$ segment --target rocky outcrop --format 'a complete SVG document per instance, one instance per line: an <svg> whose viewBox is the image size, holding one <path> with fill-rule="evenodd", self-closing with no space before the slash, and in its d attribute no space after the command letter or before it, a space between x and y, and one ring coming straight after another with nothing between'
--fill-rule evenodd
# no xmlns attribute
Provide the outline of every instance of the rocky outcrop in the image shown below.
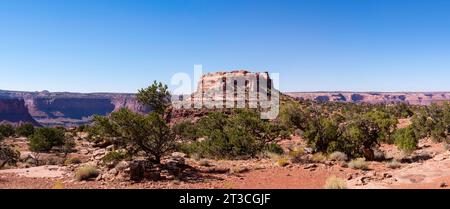
<svg viewBox="0 0 450 209"><path fill-rule="evenodd" d="M450 92L436 92L432 93L410 92L400 93L367 92L290 92L284 94L298 99L307 100L320 101L343 102L366 103L377 104L382 103L386 104L397 103L405 103L415 105L429 105L435 103L441 103L446 101L450 101Z"/></svg>
<svg viewBox="0 0 450 209"><path fill-rule="evenodd" d="M35 120L33 118L29 113L28 109L26 108L24 100L20 99L8 98L4 98L0 97L0 123L6 123L17 124L15 125L22 123L31 123L35 125L39 125L39 123Z"/></svg>

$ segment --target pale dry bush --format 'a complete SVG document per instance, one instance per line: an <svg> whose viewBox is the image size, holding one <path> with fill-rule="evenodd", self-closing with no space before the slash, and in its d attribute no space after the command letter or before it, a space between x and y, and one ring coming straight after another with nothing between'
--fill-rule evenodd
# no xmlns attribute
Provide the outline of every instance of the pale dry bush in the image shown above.
<svg viewBox="0 0 450 209"><path fill-rule="evenodd" d="M353 169L368 170L368 164L365 160L364 158L358 158L353 160L352 160L348 163L348 167Z"/></svg>
<svg viewBox="0 0 450 209"><path fill-rule="evenodd" d="M327 189L345 189L347 188L347 184L345 180L337 177L335 176L329 176L331 177L327 178L324 188Z"/></svg>
<svg viewBox="0 0 450 209"><path fill-rule="evenodd" d="M348 158L346 154L342 152L336 151L329 155L329 159L332 160L340 162L344 162L348 160Z"/></svg>

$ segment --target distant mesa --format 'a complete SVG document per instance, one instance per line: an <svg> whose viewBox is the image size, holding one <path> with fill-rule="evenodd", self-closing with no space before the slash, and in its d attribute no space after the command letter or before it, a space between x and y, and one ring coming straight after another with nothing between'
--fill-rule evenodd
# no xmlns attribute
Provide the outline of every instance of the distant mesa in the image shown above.
<svg viewBox="0 0 450 209"><path fill-rule="evenodd" d="M48 126L72 126L90 123L94 115L107 115L121 108L127 108L133 111L145 113L150 111L137 102L134 94L108 93L92 93L88 94L78 93L40 91L32 92L10 91L0 90L0 123L11 123L16 124L26 122ZM371 104L383 103L388 104L401 102L416 105L429 105L433 103L440 103L446 101L450 101L450 92L389 92L385 93L381 92L337 92L291 92L282 94L301 100L308 100L326 102L340 102L373 103ZM202 76L196 92L183 98L185 100L197 100L194 102L203 102L204 98L201 95L212 90L217 92L224 89L223 81L230 79L243 78L262 79L270 83L271 79L267 72L252 72L245 70L238 70L229 72L218 72L208 73ZM224 99L216 96L225 96L226 99L235 101L234 92L225 92L225 95L207 95L214 99ZM199 115L204 113L185 111L174 113L181 117L189 115ZM253 83L244 81L246 91L250 89L256 89Z"/></svg>
<svg viewBox="0 0 450 209"><path fill-rule="evenodd" d="M324 101L327 97L332 102L344 102L365 103L378 104L382 103L386 104L397 103L405 103L413 105L429 105L435 103L441 103L445 101L450 101L450 92L438 92L434 93L424 92L287 92L285 94L298 99L305 100L320 101Z"/></svg>

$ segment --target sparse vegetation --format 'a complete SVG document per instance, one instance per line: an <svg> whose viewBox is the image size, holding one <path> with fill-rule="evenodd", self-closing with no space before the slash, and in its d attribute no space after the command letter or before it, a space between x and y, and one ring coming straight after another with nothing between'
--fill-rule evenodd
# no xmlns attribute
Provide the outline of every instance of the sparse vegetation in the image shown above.
<svg viewBox="0 0 450 209"><path fill-rule="evenodd" d="M342 152L336 151L329 155L329 159L332 160L340 162L344 162L348 160L348 158L346 154Z"/></svg>
<svg viewBox="0 0 450 209"><path fill-rule="evenodd" d="M278 166L283 167L287 166L288 164L289 166L289 159L287 157L283 156L282 156L278 158L276 162Z"/></svg>
<svg viewBox="0 0 450 209"><path fill-rule="evenodd" d="M76 157L70 157L66 159L64 163L65 165L80 164L82 161L81 162L80 158Z"/></svg>
<svg viewBox="0 0 450 209"><path fill-rule="evenodd" d="M386 164L387 167L391 169L397 169L401 167L401 162L400 164L397 160L393 160L387 163Z"/></svg>
<svg viewBox="0 0 450 209"><path fill-rule="evenodd" d="M1 124L0 127L0 138L4 138L13 136L15 132L14 127L12 125L8 124Z"/></svg>
<svg viewBox="0 0 450 209"><path fill-rule="evenodd" d="M17 136L28 137L34 134L35 130L34 126L30 123L26 123L22 124L16 128L15 132Z"/></svg>
<svg viewBox="0 0 450 209"><path fill-rule="evenodd" d="M397 130L397 131L394 136L395 140L395 143L398 148L407 153L411 153L412 152L416 149L418 141L418 139L415 134L414 130L410 127L406 128L405 128Z"/></svg>
<svg viewBox="0 0 450 209"><path fill-rule="evenodd" d="M212 113L205 117L200 119L197 123L197 127L199 128L199 135L205 138L205 140L198 142L194 142L184 146L184 151L190 154L195 153L211 158L221 158L232 159L246 157L253 157L260 153L269 146L277 146L275 145L267 145L281 135L281 127L268 121L261 120L255 111L247 110L237 110L234 114L230 115L216 112ZM281 152L278 148L275 152Z"/></svg>
<svg viewBox="0 0 450 209"><path fill-rule="evenodd" d="M354 169L364 170L368 170L368 165L365 159L363 158L359 158L352 160L348 163L348 167Z"/></svg>
<svg viewBox="0 0 450 209"><path fill-rule="evenodd" d="M327 189L347 189L347 184L345 180L337 177L335 176L329 176L331 177L327 178L324 188Z"/></svg>
<svg viewBox="0 0 450 209"><path fill-rule="evenodd" d="M106 163L115 162L117 163L118 162L126 158L127 157L126 153L121 152L117 151L110 151L112 152L108 152L105 156L102 157L102 162L106 164Z"/></svg>
<svg viewBox="0 0 450 209"><path fill-rule="evenodd" d="M46 152L50 150L55 146L59 146L64 145L65 139L64 131L60 129L56 128L49 128L45 127L47 128L40 128L36 130L34 134L32 134L29 138L29 142L28 144L31 151L42 152Z"/></svg>
<svg viewBox="0 0 450 209"><path fill-rule="evenodd" d="M75 176L76 180L80 181L87 180L94 178L96 178L100 173L95 167L91 166L86 166L79 168L76 172Z"/></svg>
<svg viewBox="0 0 450 209"><path fill-rule="evenodd" d="M147 115L143 115L132 112L127 109L122 109L116 112L113 112L109 118L96 116L94 120L96 125L105 136L115 137L116 143L126 149L129 155L134 155L140 151L143 151L150 160L157 163L160 163L162 157L175 149L175 136L170 128L162 116L155 113L151 113Z"/></svg>
<svg viewBox="0 0 450 209"><path fill-rule="evenodd" d="M6 165L14 165L18 162L20 154L19 152L14 150L10 147L2 144L0 144L0 169L2 168ZM1 142L1 138L0 140Z"/></svg>
<svg viewBox="0 0 450 209"><path fill-rule="evenodd" d="M267 143L266 151L269 152L281 155L285 153L284 152L283 148L279 145L275 143L269 143L268 145Z"/></svg>
<svg viewBox="0 0 450 209"><path fill-rule="evenodd" d="M199 165L201 166L208 167L211 165L209 161L205 159L203 159L199 161Z"/></svg>
<svg viewBox="0 0 450 209"><path fill-rule="evenodd" d="M312 155L311 160L312 162L317 163L322 163L326 161L327 159L327 157L322 153L316 153Z"/></svg>

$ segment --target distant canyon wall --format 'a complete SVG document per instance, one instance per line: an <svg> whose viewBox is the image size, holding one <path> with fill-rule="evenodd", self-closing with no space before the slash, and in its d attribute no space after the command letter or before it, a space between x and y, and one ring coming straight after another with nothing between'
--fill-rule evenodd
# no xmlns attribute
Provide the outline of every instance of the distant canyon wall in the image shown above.
<svg viewBox="0 0 450 209"><path fill-rule="evenodd" d="M407 92L403 93L401 92L395 93L391 92L387 93L379 92L316 92L290 92L285 94L292 97L302 100L322 101L339 102L366 103L377 104L384 103L382 104L399 103L405 103L413 105L429 105L435 103L442 103L446 101L450 101L450 92L434 92L430 93L420 92Z"/></svg>
<svg viewBox="0 0 450 209"><path fill-rule="evenodd" d="M0 124L5 123L11 123L16 125L24 122L31 123L35 125L39 125L39 123L30 115L28 110L23 99L9 98L4 98L0 97Z"/></svg>
<svg viewBox="0 0 450 209"><path fill-rule="evenodd" d="M26 111L34 120L45 126L56 126L60 125L65 126L74 126L91 122L94 115L100 115L104 116L121 108L127 108L136 112L148 112L148 109L139 104L136 100L134 94L112 94L106 93L92 94L70 93L31 92L0 91L0 101L13 100L21 100ZM7 121L14 115L19 118L24 116L24 111L16 112L13 111L14 107L10 106L7 112L10 116L6 118L0 116L0 120Z"/></svg>

